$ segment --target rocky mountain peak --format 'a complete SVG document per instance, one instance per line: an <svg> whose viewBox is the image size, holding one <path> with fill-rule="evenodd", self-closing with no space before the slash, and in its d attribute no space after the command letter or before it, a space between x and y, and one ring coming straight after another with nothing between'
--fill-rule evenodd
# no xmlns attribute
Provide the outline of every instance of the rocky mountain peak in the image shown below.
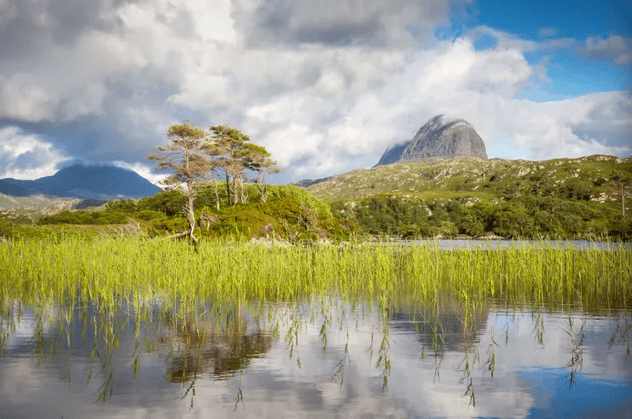
<svg viewBox="0 0 632 419"><path fill-rule="evenodd" d="M473 157L484 159L488 158L484 141L467 121L461 119L448 121L441 115L437 115L424 124L412 139L406 142L393 145L387 149L376 166L402 162L410 162L421 161L428 158L440 158Z"/></svg>

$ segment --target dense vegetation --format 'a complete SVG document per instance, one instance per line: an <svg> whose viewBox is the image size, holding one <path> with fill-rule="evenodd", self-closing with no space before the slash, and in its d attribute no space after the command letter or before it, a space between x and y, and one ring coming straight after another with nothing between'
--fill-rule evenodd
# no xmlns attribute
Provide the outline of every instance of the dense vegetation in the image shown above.
<svg viewBox="0 0 632 419"><path fill-rule="evenodd" d="M429 161L424 163L398 164L351 172L309 186L307 190L332 203L334 213L357 222L360 228L369 234L410 238L465 235L470 237L499 236L506 238L597 239L632 240L632 220L626 200L630 201L632 182L632 159L619 159L609 156L592 156L579 159L561 159L542 162L462 159Z"/></svg>
<svg viewBox="0 0 632 419"><path fill-rule="evenodd" d="M92 300L106 304L123 299L135 304L162 299L170 304L196 305L211 301L222 302L300 301L318 297L339 296L350 301L378 301L384 309L392 305L424 302L432 307L443 297L450 295L466 310L473 310L489 301L560 309L575 308L601 310L630 307L632 300L632 253L621 246L618 250L580 249L563 249L551 246L529 246L492 251L484 248L450 251L443 251L433 246L376 246L368 244L311 247L250 245L221 240L204 240L194 249L186 243L161 240L102 238L89 242L75 238L59 240L12 240L0 247L0 275L5 279L0 286L0 307L20 301L29 306L65 303L84 305Z"/></svg>
<svg viewBox="0 0 632 419"><path fill-rule="evenodd" d="M632 219L623 217L619 210L593 202L580 202L551 197L525 196L505 201L475 200L464 198L456 198L449 200L426 200L419 198L408 198L379 196L361 200L357 202L337 202L333 204L334 212L341 216L345 216L354 221L366 232L375 235L398 236L406 239L441 236L448 238L464 235L471 237L481 237L492 235L514 239L520 238L537 239L583 239L604 240L609 239L632 241Z"/></svg>
<svg viewBox="0 0 632 419"><path fill-rule="evenodd" d="M355 239L359 231L354 222L336 217L332 214L329 204L316 198L299 187L286 185L280 186L267 186L266 202L261 202L259 188L254 185L244 185L244 200L236 205L228 205L227 191L220 183L218 193L222 205L217 210L215 188L211 185L202 185L196 188L195 215L197 222L195 234L200 236L244 239L259 238L282 240L292 243L311 242L319 240L338 241ZM181 189L175 189L138 200L127 199L111 201L98 211L63 211L56 214L42 217L38 222L39 226L50 225L91 225L132 224L149 236L174 234L187 228L186 209L187 199L185 191ZM9 228L9 224L5 222L4 229L0 223L0 232L6 236L29 235L26 228Z"/></svg>

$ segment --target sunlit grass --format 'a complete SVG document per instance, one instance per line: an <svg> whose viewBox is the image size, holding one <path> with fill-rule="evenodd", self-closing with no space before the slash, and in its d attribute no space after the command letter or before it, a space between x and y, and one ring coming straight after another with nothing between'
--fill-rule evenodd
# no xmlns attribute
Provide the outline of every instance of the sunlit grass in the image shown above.
<svg viewBox="0 0 632 419"><path fill-rule="evenodd" d="M243 369L250 359L269 351L273 341L283 338L290 358L301 368L300 341L307 325L322 321L319 334L326 358L330 330L356 327L366 319L377 326L369 350L373 366L381 371L382 389L386 389L391 371L390 323L393 313L410 313L417 334L427 334L429 340L421 350L420 360L432 357L436 375L446 351L446 328L455 317L464 352L463 377L472 406L476 401L471 371L477 357L477 335L493 311L534 312L536 342L542 342L544 311L617 314L629 312L632 301L632 251L621 248L605 250L554 247L540 244L492 250L485 247L462 250L442 250L436 245L351 244L343 246L287 247L208 240L194 246L184 241L102 237L92 240L70 237L52 240L11 240L0 245L0 358L4 355L9 338L24 317L30 316L33 325L32 348L39 362L68 351L79 342L92 342L90 357L102 383L97 400L104 403L114 393L114 353L121 349L121 338L133 329L134 347L128 349L136 377L142 353L160 354L168 366L167 381L188 384L185 396L193 391L197 375L213 367L214 374L223 377ZM628 314L623 314L621 331L612 336L627 345L629 354ZM335 373L342 386L348 345ZM496 361L493 345L486 366L493 378ZM70 383L70 367L64 379ZM575 336L569 332L573 344L577 347Z"/></svg>
<svg viewBox="0 0 632 419"><path fill-rule="evenodd" d="M0 245L0 302L20 301L28 306L47 304L69 304L94 302L112 306L121 300L138 303L160 299L169 304L197 304L209 300L231 302L266 302L295 301L326 296L338 296L350 301L376 301L383 306L420 302L433 305L441 295L449 295L469 310L493 301L501 305L528 305L554 308L575 307L589 309L628 308L632 300L632 252L624 249L608 250L529 246L492 250L482 248L463 250L441 250L434 245L402 246L360 244L343 246L287 247L257 245L220 241L206 241L195 247L183 242L121 238L103 238L88 242L74 237L60 240L14 240Z"/></svg>

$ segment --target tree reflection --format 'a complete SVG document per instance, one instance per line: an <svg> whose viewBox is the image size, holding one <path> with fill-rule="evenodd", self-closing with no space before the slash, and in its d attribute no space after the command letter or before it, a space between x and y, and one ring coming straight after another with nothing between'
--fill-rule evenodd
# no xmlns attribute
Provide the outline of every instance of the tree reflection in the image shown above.
<svg viewBox="0 0 632 419"><path fill-rule="evenodd" d="M49 363L58 368L58 376L70 383L71 364L85 362L89 382L94 369L99 381L95 396L99 402L106 403L128 384L127 380L142 375L142 357L153 354L167 370L162 386L176 391L193 406L197 383L204 379L226 380L246 370L254 358L263 357L280 338L280 352L285 339L285 355L295 359L300 369L301 342L323 346L317 349L321 358L330 358L332 380L351 389L352 380L365 377L357 360L369 354L369 364L374 373L370 378L384 393L398 381L402 363L402 341L412 349L413 357L434 358L419 368L430 381L439 381L439 370L459 384L460 394L473 408L486 403L487 383L507 373L508 346L516 347L514 330L521 322L515 318L522 316L527 324L525 343L557 355L555 345L547 344L552 336L561 335L567 344L555 365L570 373L569 385L573 387L580 375L584 361L591 358L591 322L585 329L587 314L568 310L568 316L536 306L533 310L497 308L493 303L477 305L477 310L468 309L444 296L427 304L398 304L391 300L371 304L351 303L341 298L324 298L303 303L256 304L235 302L182 305L173 302L151 301L139 307L125 301L115 304L42 305L28 309L28 322L31 326L28 344L16 349L12 345L7 356L6 342L24 317L24 311L20 303L0 305L0 352L5 351L4 357L26 352L34 355L38 365ZM603 341L605 347L619 346L628 363L632 324L629 320L629 311L621 311L619 316L608 316L614 330ZM242 390L240 381L238 390L234 386L236 409L249 395L247 386ZM551 322L551 314L568 320L560 327ZM321 360L304 359L307 373ZM77 380L80 369L73 369L73 380ZM313 351L303 349L303 354L312 355ZM365 355L357 355L360 345Z"/></svg>
<svg viewBox="0 0 632 419"><path fill-rule="evenodd" d="M161 351L169 350L167 379L171 382L178 383L192 382L198 375L207 372L220 379L226 378L247 367L250 359L259 357L271 349L273 338L272 334L264 327L259 319L245 316L241 307L237 307L226 319L213 319L200 324L197 316L187 316L197 321L187 320L183 321L174 313L165 313L168 327L166 336L159 337Z"/></svg>

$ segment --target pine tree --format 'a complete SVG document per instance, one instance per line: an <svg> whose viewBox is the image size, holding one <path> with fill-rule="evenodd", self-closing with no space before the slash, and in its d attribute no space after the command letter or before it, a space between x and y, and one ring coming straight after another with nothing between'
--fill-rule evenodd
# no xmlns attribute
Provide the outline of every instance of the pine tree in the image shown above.
<svg viewBox="0 0 632 419"><path fill-rule="evenodd" d="M170 170L173 174L161 182L170 189L184 183L187 187L187 203L186 208L189 225L189 230L179 235L184 235L188 234L193 240L197 240L193 233L195 226L194 206L196 182L206 179L213 166L208 156L209 145L207 139L207 134L190 123L186 122L181 125L172 125L167 131L167 135L171 142L168 146L157 147L161 155L152 154L147 156L148 159L157 160L156 169L161 170Z"/></svg>

